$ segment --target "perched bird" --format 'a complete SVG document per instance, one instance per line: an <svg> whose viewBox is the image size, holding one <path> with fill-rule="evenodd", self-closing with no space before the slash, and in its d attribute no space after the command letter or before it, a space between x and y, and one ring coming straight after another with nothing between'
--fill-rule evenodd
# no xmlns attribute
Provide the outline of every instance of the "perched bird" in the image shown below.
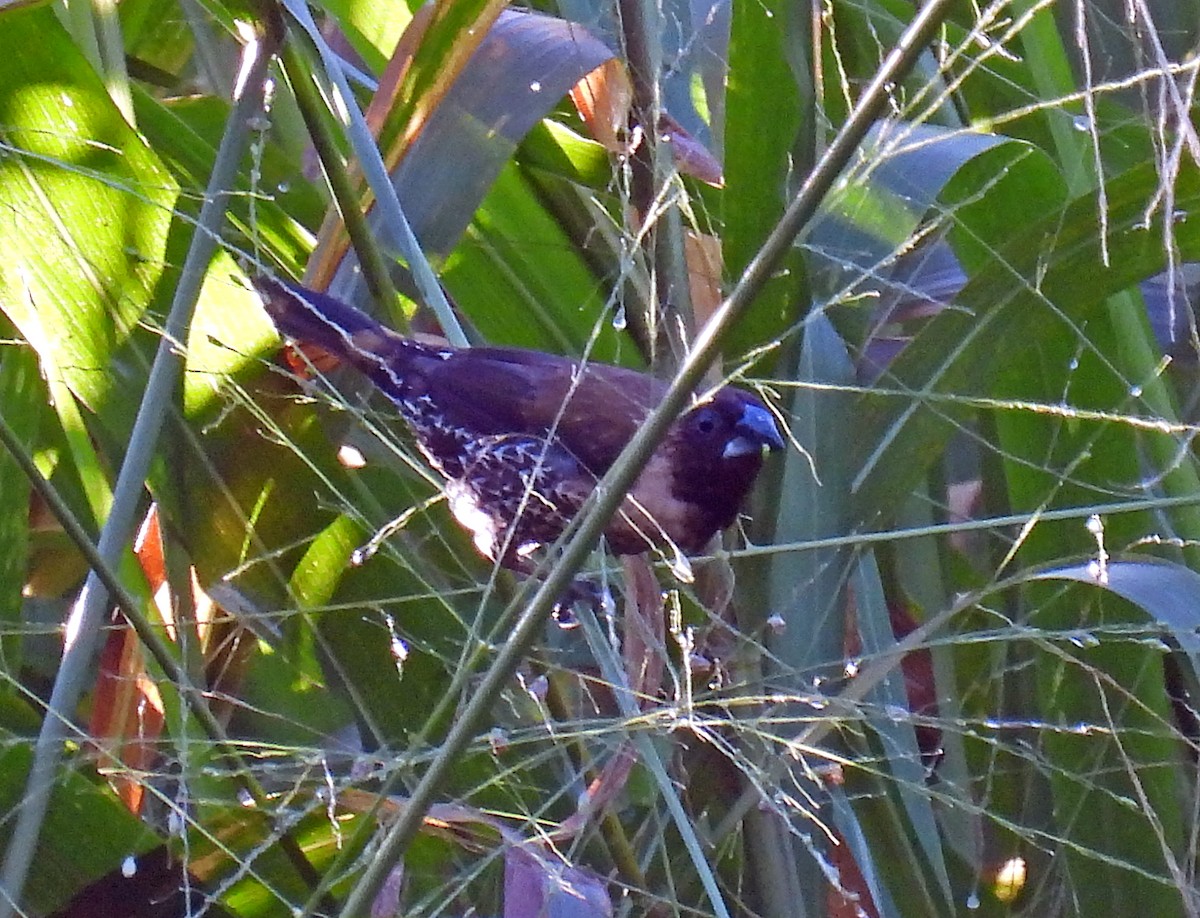
<svg viewBox="0 0 1200 918"><path fill-rule="evenodd" d="M667 389L663 382L641 372L528 350L494 347L457 348L425 344L400 335L347 304L299 286L260 276L254 282L267 312L282 334L296 341L316 345L362 372L390 399L413 432L420 451L446 480L445 491L454 517L471 532L481 554L511 569L528 572L537 547L555 541ZM734 520L761 467L764 451L785 446L772 414L756 396L734 387L725 387L691 407L671 427L605 531L607 545L619 555L673 546L683 553L701 552L714 534Z"/></svg>

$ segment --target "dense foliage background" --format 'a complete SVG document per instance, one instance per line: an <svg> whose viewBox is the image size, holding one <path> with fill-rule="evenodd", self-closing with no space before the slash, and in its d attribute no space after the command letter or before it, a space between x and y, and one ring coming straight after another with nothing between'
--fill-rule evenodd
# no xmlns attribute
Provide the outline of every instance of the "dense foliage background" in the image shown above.
<svg viewBox="0 0 1200 918"><path fill-rule="evenodd" d="M507 11L497 0L440 0L424 8L369 0L157 0L55 4L6 0L0 11L0 749L0 915L999 915L1198 915L1200 532L1195 303L1200 280L1197 0L930 2L585 2ZM611 613L566 629L547 620L549 592L488 568L453 521L405 431L356 376L282 349L246 278L262 270L305 280L419 333L549 350L674 375L692 353L718 358L708 377L758 388L790 430L790 450L769 462L745 520L710 557L621 564L597 551L583 568L615 596Z"/></svg>

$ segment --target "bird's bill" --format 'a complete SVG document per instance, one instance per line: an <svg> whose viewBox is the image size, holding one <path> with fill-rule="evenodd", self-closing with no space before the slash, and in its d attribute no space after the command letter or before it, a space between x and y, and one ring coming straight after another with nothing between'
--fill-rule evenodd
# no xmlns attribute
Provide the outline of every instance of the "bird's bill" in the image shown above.
<svg viewBox="0 0 1200 918"><path fill-rule="evenodd" d="M761 454L764 448L771 450L782 450L785 444L774 417L766 408L755 404L746 404L735 428L736 436L729 441L722 454L724 458L732 458L749 455Z"/></svg>

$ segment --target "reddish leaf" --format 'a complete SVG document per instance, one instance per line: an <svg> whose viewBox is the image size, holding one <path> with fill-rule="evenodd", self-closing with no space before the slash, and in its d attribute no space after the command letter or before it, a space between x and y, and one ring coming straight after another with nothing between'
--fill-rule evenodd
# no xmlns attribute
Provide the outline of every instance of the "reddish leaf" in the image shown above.
<svg viewBox="0 0 1200 918"><path fill-rule="evenodd" d="M827 912L833 918L878 918L879 912L872 898L866 881L848 846L840 836L835 836L834 843L830 845L828 856L832 865L836 870L840 886L829 885L827 895Z"/></svg>

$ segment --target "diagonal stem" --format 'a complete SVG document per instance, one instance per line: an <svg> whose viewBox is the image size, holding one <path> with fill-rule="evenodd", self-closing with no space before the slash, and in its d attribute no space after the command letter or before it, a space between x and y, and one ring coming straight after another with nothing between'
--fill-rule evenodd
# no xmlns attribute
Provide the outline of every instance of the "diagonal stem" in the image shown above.
<svg viewBox="0 0 1200 918"><path fill-rule="evenodd" d="M627 492L676 417L682 412L719 350L723 338L742 316L805 227L875 121L886 111L891 89L909 71L949 11L953 0L932 0L921 9L891 51L844 124L730 294L699 335L664 398L597 487L571 529L558 544L563 546L533 598L529 600L510 636L444 740L438 756L428 768L344 904L342 918L366 914L388 874L415 837L442 784L539 635L557 598L564 592ZM708 888L714 907L724 914L720 891ZM530 591L528 585L515 597L513 605L520 608Z"/></svg>

